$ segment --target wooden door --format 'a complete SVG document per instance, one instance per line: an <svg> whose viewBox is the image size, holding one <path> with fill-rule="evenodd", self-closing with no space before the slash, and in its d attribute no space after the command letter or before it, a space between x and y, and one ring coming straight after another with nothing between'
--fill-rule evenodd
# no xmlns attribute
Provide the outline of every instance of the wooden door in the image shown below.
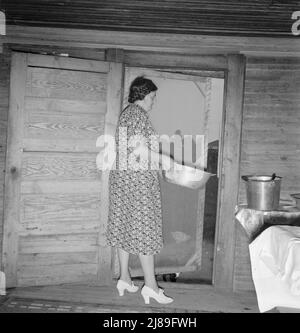
<svg viewBox="0 0 300 333"><path fill-rule="evenodd" d="M155 256L156 264L156 273L158 274L199 270L201 266L205 193L205 188L197 190L193 190L169 183L161 179L160 181L162 196L163 228L163 232L164 246L161 252ZM190 71L186 74L182 73L174 73L161 70L153 70L144 68L132 67L126 67L125 71L124 88L123 108L129 103L127 102L130 84L138 76L144 76L162 84L164 80L180 80L188 82L195 86L196 94L203 94L201 101L204 103L197 105L197 134L203 134L205 139L203 145L206 148L202 157L203 167L206 167L208 127L207 125L209 108L210 78L197 75L197 71ZM131 256L130 260L131 272L131 276L139 276L143 275L140 265L139 260L137 256ZM165 116L168 112L169 123L174 116L171 109L167 110L162 110ZM115 276L118 276L119 272L118 262L116 260L115 265ZM160 89L158 86L157 98L159 99ZM168 98L172 99L172 90ZM174 133L159 133L160 134L166 134L173 135ZM153 115L153 109L150 114L150 119ZM189 132L181 134L192 134ZM184 95L180 98L184 99Z"/></svg>
<svg viewBox="0 0 300 333"><path fill-rule="evenodd" d="M38 285L95 280L101 283L108 282L110 270L110 248L105 247L103 233L105 229L107 214L107 174L96 170L96 156L98 152L96 141L100 134L114 134L120 110L122 96L121 91L123 68L121 64L88 60L21 53L13 53L12 58L9 114L8 125L8 141L5 184L5 208L4 219L3 264L8 287Z"/></svg>

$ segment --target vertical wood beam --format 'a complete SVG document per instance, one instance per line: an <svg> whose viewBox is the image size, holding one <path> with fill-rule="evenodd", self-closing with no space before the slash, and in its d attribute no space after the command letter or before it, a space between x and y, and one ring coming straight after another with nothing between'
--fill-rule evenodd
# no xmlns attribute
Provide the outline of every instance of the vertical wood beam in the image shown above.
<svg viewBox="0 0 300 333"><path fill-rule="evenodd" d="M220 182L218 198L219 205L217 215L217 222L215 244L214 266L213 275L213 283L216 288L232 291L233 287L234 263L235 239L235 218L234 216L235 208L238 202L238 195L240 172L240 161L241 139L242 126L243 104L244 86L246 62L244 55L228 55L228 67L226 84L224 92L225 96L225 111L223 117L223 128L221 141L220 168Z"/></svg>
<svg viewBox="0 0 300 333"><path fill-rule="evenodd" d="M124 64L120 62L114 62L117 56L117 52L112 51L112 52L107 53L107 61L110 61L110 67L108 75L107 88L107 112L105 118L105 123L104 134L114 136L120 113L122 104L123 94L124 68ZM98 271L97 278L100 284L110 285L112 283L114 258L113 257L114 254L111 247L107 246L105 242L105 234L108 220L109 206L109 171L102 171L101 178L101 223L99 235L99 240Z"/></svg>
<svg viewBox="0 0 300 333"><path fill-rule="evenodd" d="M106 50L106 61L110 61L119 63L123 63L125 55L124 56L124 51L123 49L115 48L109 48L107 49Z"/></svg>
<svg viewBox="0 0 300 333"><path fill-rule="evenodd" d="M18 248L18 232L19 218L21 169L23 128L23 118L24 100L26 85L27 61L27 55L24 53L12 53L9 108L8 118L7 139L6 167L5 180L4 215L3 238L3 266L6 277L7 287L13 287L17 286L17 270Z"/></svg>

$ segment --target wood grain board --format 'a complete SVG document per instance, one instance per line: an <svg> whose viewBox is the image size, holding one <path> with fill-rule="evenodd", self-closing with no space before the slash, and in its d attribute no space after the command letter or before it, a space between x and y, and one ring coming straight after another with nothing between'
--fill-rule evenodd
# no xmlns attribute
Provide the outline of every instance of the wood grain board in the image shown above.
<svg viewBox="0 0 300 333"><path fill-rule="evenodd" d="M123 95L124 73L124 64L121 62L116 62L117 52L107 52L107 60L111 61L110 65L110 69L108 77L107 110L104 134L114 136L121 111ZM109 209L109 170L103 170L101 174L101 184L100 191L102 200L100 208L101 212L101 220L100 229L98 235L98 242L99 246L98 251L98 264L97 279L103 283L108 285L112 283L112 271L113 261L112 248L106 244L106 238L105 236L108 219Z"/></svg>
<svg viewBox="0 0 300 333"><path fill-rule="evenodd" d="M0 265L2 265L2 255L3 229L4 207L4 190L5 172L7 140L7 123L9 103L10 69L10 54L5 46L3 54L0 54Z"/></svg>
<svg viewBox="0 0 300 333"><path fill-rule="evenodd" d="M35 303L49 302L52 300L68 302L70 306L74 302L80 302L83 307L85 303L101 306L123 306L126 310L132 310L137 313L147 311L192 313L196 311L210 313L208 312L219 313L259 313L256 296L254 292L243 292L237 293L221 292L208 285L182 284L164 282L160 281L160 286L166 290L166 294L174 298L174 302L170 304L162 306L154 301L146 306L139 292L134 295L126 293L123 297L119 297L118 293L114 286L99 286L86 283L63 284L55 286L25 287L16 288L10 292L10 296L35 301ZM140 288L143 283L142 281L134 281Z"/></svg>
<svg viewBox="0 0 300 333"><path fill-rule="evenodd" d="M238 197L238 190L240 166L241 137L242 125L244 87L246 59L241 55L232 55L228 57L228 71L225 83L225 98L224 102L225 108L223 114L223 126L221 144L220 173L218 200L218 221L216 230L217 238L216 237L213 277L214 285L221 289L232 289L233 285L234 272L235 240L234 212Z"/></svg>
<svg viewBox="0 0 300 333"><path fill-rule="evenodd" d="M76 71L35 67L28 67L27 71L26 92L26 96L45 97L51 98L68 99L74 100L75 99L93 101L105 100L106 96L106 74L98 73L85 72L77 70Z"/></svg>
<svg viewBox="0 0 300 333"><path fill-rule="evenodd" d="M280 57L289 56L299 57L300 41L294 36L288 36L285 38L280 38L256 36L238 36L236 35L228 36L200 34L201 35L191 34L158 33L142 32L83 29L66 29L57 27L52 29L48 27L7 25L7 35L2 38L4 43L8 43L28 45L38 45L62 48L66 50L70 48L96 49L119 48L129 51L134 51L168 53L199 56L200 55L225 55L241 53L247 55L264 57L267 55ZM210 64L209 68L220 69L214 66L216 58L209 60ZM186 63L186 67L189 67L189 61L187 57L181 59L181 64ZM203 65L202 59L199 60Z"/></svg>
<svg viewBox="0 0 300 333"><path fill-rule="evenodd" d="M12 56L11 64L10 93L7 134L7 145L5 183L4 211L3 238L3 256L2 263L6 276L6 282L8 287L17 285L17 270L18 248L19 239L18 238L19 211L20 193L20 179L19 175L22 161L22 153L21 149L22 145L23 127L23 114L26 78L27 54L21 53L14 53Z"/></svg>
<svg viewBox="0 0 300 333"><path fill-rule="evenodd" d="M7 170L11 170L16 166L16 171L6 173L6 211L4 239L5 250L3 256L7 274L8 286L50 284L63 281L67 282L97 279L99 255L98 246L99 233L101 229L101 206L104 200L101 193L102 175L96 168L96 139L104 132L107 108L107 80L111 65L107 62L103 62L14 52L12 71L10 124L8 154ZM77 253L77 261L72 253Z"/></svg>

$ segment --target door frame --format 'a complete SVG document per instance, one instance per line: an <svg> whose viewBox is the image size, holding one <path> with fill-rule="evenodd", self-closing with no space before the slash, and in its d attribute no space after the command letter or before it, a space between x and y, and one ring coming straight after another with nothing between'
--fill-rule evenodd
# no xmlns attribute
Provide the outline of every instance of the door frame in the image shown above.
<svg viewBox="0 0 300 333"><path fill-rule="evenodd" d="M107 55L113 55L113 57L109 56L106 60L122 62L129 66L165 70L178 71L182 70L200 73L202 71L201 75L220 78L224 76L224 91L221 134L220 143L218 165L219 182L218 193L218 200L214 248L213 278L212 283L215 288L228 291L233 291L235 256L235 209L238 202L238 198L240 179L241 142L242 134L243 107L246 63L246 57L241 54L229 54L224 56L216 55L194 56L188 56L180 54L170 54L166 55L157 53L148 54L141 52L127 52L121 49L108 49Z"/></svg>

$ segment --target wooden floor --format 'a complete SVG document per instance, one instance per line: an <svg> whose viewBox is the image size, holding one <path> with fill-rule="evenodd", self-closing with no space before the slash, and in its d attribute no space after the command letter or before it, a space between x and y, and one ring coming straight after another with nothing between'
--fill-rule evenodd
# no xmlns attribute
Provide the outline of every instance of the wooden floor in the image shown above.
<svg viewBox="0 0 300 333"><path fill-rule="evenodd" d="M125 293L124 297L119 296L114 286L97 286L93 283L83 284L64 284L55 286L29 287L21 287L8 290L6 301L10 300L10 307L13 308L13 305L23 303L31 304L34 310L34 304L46 305L44 303L59 304L64 304L64 308L70 307L80 309L89 309L89 312L98 312L102 309L114 312L133 312L137 313L144 312L162 313L166 312L185 313L190 313L194 312L203 313L259 313L255 292L231 293L216 291L212 286L206 285L193 285L177 283L160 282L159 285L165 289L165 293L174 298L174 303L162 306L151 299L150 305L145 305L140 292L133 294ZM142 282L138 281L135 283L142 286ZM23 304L23 308L27 307Z"/></svg>

